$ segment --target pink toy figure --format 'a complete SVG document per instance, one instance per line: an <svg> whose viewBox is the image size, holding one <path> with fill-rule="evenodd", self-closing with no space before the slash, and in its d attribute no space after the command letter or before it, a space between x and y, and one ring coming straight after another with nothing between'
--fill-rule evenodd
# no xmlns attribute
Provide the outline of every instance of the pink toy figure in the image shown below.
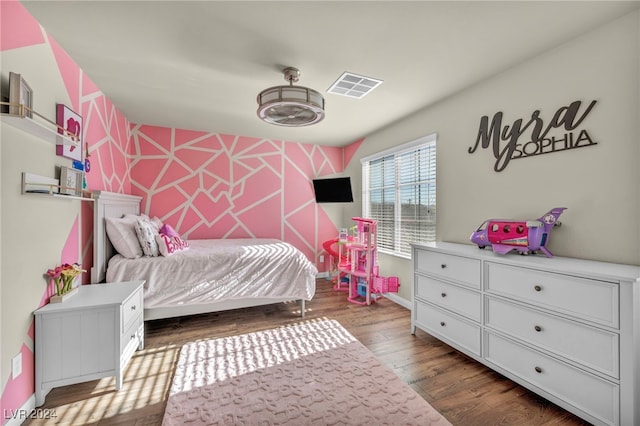
<svg viewBox="0 0 640 426"><path fill-rule="evenodd" d="M494 253L505 254L512 250L516 250L521 254L525 254L534 253L539 250L550 258L554 256L546 247L551 229L555 226L559 226L558 218L566 208L561 207L552 209L541 217L535 220L516 221L510 220L491 219L484 222L471 234L470 240L482 249L491 244Z"/></svg>

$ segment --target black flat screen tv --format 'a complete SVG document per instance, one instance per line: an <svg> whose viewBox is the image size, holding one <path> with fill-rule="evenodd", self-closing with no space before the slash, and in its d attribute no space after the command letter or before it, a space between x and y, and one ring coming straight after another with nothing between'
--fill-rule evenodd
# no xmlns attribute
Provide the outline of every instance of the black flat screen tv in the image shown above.
<svg viewBox="0 0 640 426"><path fill-rule="evenodd" d="M316 179L313 180L313 184L316 202L319 203L342 203L353 202L353 198L350 180L350 177L340 177L338 178Z"/></svg>

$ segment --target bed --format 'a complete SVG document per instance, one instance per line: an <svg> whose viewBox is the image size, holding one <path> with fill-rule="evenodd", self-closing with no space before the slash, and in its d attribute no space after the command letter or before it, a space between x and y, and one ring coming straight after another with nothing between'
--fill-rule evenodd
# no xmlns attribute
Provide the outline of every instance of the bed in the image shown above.
<svg viewBox="0 0 640 426"><path fill-rule="evenodd" d="M314 296L317 269L301 252L291 245L276 239L230 239L188 240L189 249L170 256L126 258L116 252L107 234L106 218L120 218L124 215L140 215L141 197L102 191L94 191L94 262L90 277L93 283L125 281L145 279L144 294L145 302L144 319L149 320L196 314L285 302L300 301L300 316L304 316L305 302Z"/></svg>

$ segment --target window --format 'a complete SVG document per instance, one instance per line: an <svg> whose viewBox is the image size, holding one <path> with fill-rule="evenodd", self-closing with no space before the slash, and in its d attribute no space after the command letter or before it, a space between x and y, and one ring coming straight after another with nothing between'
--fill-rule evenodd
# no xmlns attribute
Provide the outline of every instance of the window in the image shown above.
<svg viewBox="0 0 640 426"><path fill-rule="evenodd" d="M432 134L414 141L362 159L363 205L363 216L378 220L378 228L377 241L380 252L387 253L409 258L411 254L411 242L433 242L436 237L436 135Z"/></svg>

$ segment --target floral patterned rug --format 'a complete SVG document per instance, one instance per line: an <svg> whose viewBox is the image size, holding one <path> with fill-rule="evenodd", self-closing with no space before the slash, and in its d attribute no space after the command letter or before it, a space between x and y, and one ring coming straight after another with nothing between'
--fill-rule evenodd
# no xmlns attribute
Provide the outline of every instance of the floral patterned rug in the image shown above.
<svg viewBox="0 0 640 426"><path fill-rule="evenodd" d="M335 320L312 320L289 326L236 336L192 342L182 346L162 425L353 425L357 424L380 425L450 425L450 423L370 352Z"/></svg>

